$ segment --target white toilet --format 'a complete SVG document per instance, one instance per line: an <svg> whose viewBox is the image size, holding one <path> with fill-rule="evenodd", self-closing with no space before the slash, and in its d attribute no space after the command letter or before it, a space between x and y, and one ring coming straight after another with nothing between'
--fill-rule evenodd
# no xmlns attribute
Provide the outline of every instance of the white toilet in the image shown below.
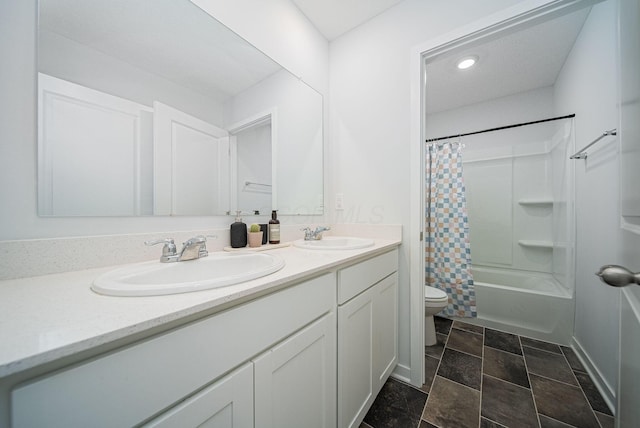
<svg viewBox="0 0 640 428"><path fill-rule="evenodd" d="M444 291L430 286L425 286L425 324L424 328L425 338L425 346L431 346L436 344L437 342L434 320L433 316L443 310L448 305L448 296Z"/></svg>

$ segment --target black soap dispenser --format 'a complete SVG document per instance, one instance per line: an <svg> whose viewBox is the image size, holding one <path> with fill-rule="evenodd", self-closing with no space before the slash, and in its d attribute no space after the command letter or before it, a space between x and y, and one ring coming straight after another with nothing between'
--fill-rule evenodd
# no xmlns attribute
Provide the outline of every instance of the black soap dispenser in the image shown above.
<svg viewBox="0 0 640 428"><path fill-rule="evenodd" d="M231 224L230 229L230 240L232 248L242 248L246 247L247 243L247 227L240 217L241 211L237 211L235 222Z"/></svg>

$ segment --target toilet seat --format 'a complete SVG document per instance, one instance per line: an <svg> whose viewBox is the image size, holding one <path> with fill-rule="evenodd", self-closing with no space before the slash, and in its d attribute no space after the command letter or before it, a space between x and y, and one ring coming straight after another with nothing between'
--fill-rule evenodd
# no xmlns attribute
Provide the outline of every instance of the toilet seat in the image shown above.
<svg viewBox="0 0 640 428"><path fill-rule="evenodd" d="M428 286L425 285L425 303L438 303L447 302L448 298L447 294L443 291L434 287Z"/></svg>

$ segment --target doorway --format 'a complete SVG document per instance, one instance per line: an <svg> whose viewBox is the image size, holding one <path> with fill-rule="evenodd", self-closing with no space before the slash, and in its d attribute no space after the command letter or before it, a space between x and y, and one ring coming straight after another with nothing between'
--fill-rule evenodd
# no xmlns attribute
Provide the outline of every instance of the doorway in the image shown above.
<svg viewBox="0 0 640 428"><path fill-rule="evenodd" d="M424 229L424 205L423 188L424 179L422 161L424 157L424 142L426 138L440 135L429 134L432 130L424 119L429 108L427 97L430 76L427 69L427 64L456 57L463 50L475 47L491 41L496 41L515 34L520 30L528 29L592 5L594 1L561 1L547 3L534 10L527 10L524 6L512 8L502 14L496 14L479 21L417 47L412 51L412 141L414 141L411 172L412 194L412 236L421 236L411 243L411 338L411 382L415 385L421 384L423 377L423 359L424 349L422 345L424 322L424 274L425 270L423 253Z"/></svg>

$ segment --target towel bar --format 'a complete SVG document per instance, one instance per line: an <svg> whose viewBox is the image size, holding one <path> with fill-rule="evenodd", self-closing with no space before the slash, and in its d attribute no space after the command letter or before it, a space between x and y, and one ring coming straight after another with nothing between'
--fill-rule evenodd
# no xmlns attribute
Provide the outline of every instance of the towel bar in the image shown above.
<svg viewBox="0 0 640 428"><path fill-rule="evenodd" d="M606 131L600 136L586 146L570 157L570 159L585 159L587 158L587 154L586 150L599 141L603 138L610 135L613 136L617 135L617 129L611 129L613 130Z"/></svg>

